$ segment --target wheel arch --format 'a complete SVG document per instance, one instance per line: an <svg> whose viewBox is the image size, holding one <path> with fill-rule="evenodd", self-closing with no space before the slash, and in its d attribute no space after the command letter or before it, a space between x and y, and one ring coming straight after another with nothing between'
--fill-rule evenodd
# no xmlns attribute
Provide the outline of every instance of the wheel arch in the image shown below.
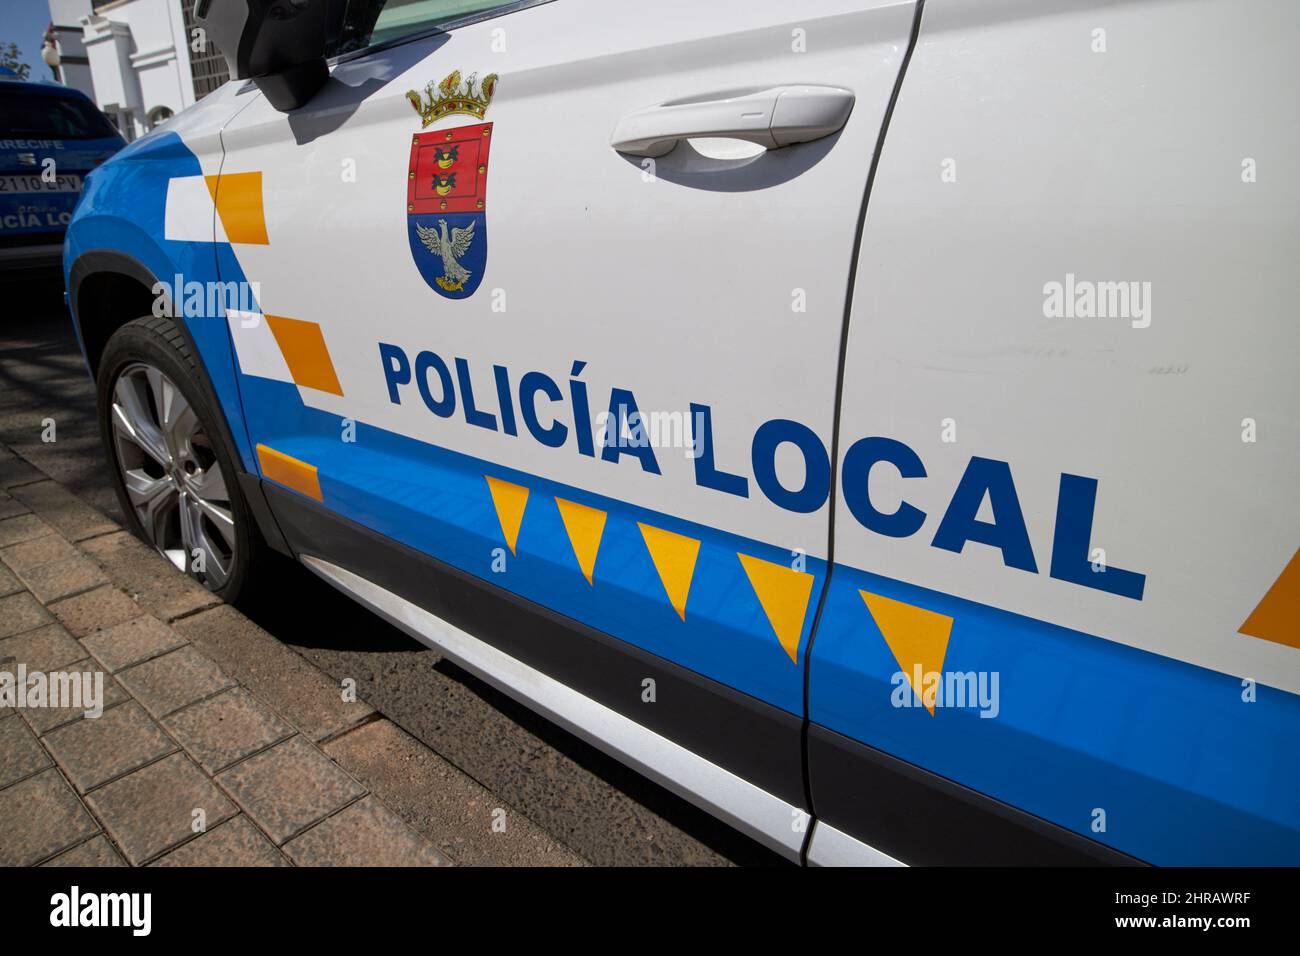
<svg viewBox="0 0 1300 956"><path fill-rule="evenodd" d="M153 290L158 280L149 269L133 257L111 250L93 250L82 254L73 262L68 281L68 302L76 335L92 379L97 378L104 346L117 329L132 320L152 313L155 301ZM194 344L182 319L175 319L192 350ZM193 350L201 365L201 355Z"/></svg>
<svg viewBox="0 0 1300 956"><path fill-rule="evenodd" d="M105 345L117 330L132 320L155 313L155 305L173 320L194 359L198 387L204 391L217 419L215 426L237 464L241 463L243 442L236 441L226 410L214 385L204 357L179 309L173 309L168 285L161 282L149 267L128 254L113 249L92 249L78 255L68 273L68 302L75 332L92 380L97 379ZM289 549L262 492L259 476L239 467L237 478L264 539L276 550L289 554Z"/></svg>

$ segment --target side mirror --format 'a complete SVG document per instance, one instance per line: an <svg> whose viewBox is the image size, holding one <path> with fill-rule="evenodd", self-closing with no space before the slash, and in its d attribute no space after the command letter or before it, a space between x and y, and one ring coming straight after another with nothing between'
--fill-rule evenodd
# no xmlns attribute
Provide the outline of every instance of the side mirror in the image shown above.
<svg viewBox="0 0 1300 956"><path fill-rule="evenodd" d="M310 100L328 80L326 61L327 37L338 33L334 19L341 18L346 5L332 0L197 0L194 17L224 54L232 77L252 80L275 109L284 112L298 108Z"/></svg>

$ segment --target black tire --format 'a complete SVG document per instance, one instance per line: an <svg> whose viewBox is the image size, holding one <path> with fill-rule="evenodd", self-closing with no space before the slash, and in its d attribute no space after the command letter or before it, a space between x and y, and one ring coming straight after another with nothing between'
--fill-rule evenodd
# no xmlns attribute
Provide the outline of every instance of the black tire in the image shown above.
<svg viewBox="0 0 1300 956"><path fill-rule="evenodd" d="M192 408L203 430L203 454L210 452L221 470L234 528L234 545L228 572L220 583L213 582L211 575L193 567L191 561L185 560L185 572L231 604L251 593L251 583L268 561L270 550L261 535L239 484L236 451L230 445L221 427L222 419L200 376L200 372L183 335L170 318L148 316L128 322L111 335L103 351L97 377L97 411L101 435L111 466L117 498L134 534L164 554L142 524L126 490L124 473L113 425L114 391L123 372L142 364L154 367L167 376Z"/></svg>

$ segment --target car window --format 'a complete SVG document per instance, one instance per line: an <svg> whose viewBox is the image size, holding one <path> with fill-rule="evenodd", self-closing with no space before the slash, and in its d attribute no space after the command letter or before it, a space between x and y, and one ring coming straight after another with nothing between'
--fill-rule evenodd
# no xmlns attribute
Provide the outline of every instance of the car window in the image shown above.
<svg viewBox="0 0 1300 956"><path fill-rule="evenodd" d="M0 87L0 136L23 138L44 138L78 140L97 139L119 136L118 132L97 108L85 100Z"/></svg>
<svg viewBox="0 0 1300 956"><path fill-rule="evenodd" d="M330 56L340 55L428 31L465 17L499 8L519 5L518 0L346 0L347 8L341 34L331 45Z"/></svg>

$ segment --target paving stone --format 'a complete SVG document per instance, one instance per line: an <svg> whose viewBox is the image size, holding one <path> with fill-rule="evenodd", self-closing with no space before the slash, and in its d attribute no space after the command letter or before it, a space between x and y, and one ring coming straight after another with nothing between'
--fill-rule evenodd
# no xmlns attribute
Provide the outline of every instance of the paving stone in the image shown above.
<svg viewBox="0 0 1300 956"><path fill-rule="evenodd" d="M106 667L114 673L183 645L185 640L166 625L152 617L142 617L87 635L81 643Z"/></svg>
<svg viewBox="0 0 1300 956"><path fill-rule="evenodd" d="M300 736L295 736L269 750L254 756L219 775L217 780L261 829L270 835L277 844L282 844L309 826L365 793L360 785Z"/></svg>
<svg viewBox="0 0 1300 956"><path fill-rule="evenodd" d="M185 575L154 549L126 531L119 532L84 542L81 547L84 552L102 565L111 578L129 592L140 605L165 621L222 603L220 599L193 579Z"/></svg>
<svg viewBox="0 0 1300 956"><path fill-rule="evenodd" d="M118 680L150 713L159 718L229 687L235 684L217 665L190 646L186 645L161 656L117 673Z"/></svg>
<svg viewBox="0 0 1300 956"><path fill-rule="evenodd" d="M374 720L322 746L327 754L455 862L494 866L585 866L585 861L521 814L510 813L505 832L493 830L493 813L503 802L466 774L388 720Z"/></svg>
<svg viewBox="0 0 1300 956"><path fill-rule="evenodd" d="M26 514L18 516L0 520L0 547L7 547L52 534L52 529L35 514Z"/></svg>
<svg viewBox="0 0 1300 956"><path fill-rule="evenodd" d="M28 507L69 539L76 541L118 530L118 525L98 512L62 486L51 480L46 480L10 488L10 494Z"/></svg>
<svg viewBox="0 0 1300 956"><path fill-rule="evenodd" d="M131 863L137 866L193 837L194 811L202 809L208 830L236 814L236 808L200 770L182 754L177 753L126 776L90 794L86 802Z"/></svg>
<svg viewBox="0 0 1300 956"><path fill-rule="evenodd" d="M46 753L24 721L11 716L0 720L0 788L7 787L52 765Z"/></svg>
<svg viewBox="0 0 1300 956"><path fill-rule="evenodd" d="M50 615L30 593L20 592L0 599L0 639L23 633L51 621Z"/></svg>
<svg viewBox="0 0 1300 956"><path fill-rule="evenodd" d="M20 572L59 560L65 560L79 556L76 548L60 535L51 532L0 549L0 558L7 566L15 571Z"/></svg>
<svg viewBox="0 0 1300 956"><path fill-rule="evenodd" d="M298 866L433 866L451 865L449 861L425 839L409 827L394 813L372 796L367 796L285 844L284 851Z"/></svg>
<svg viewBox="0 0 1300 956"><path fill-rule="evenodd" d="M75 555L69 559L45 564L26 570L18 571L18 575L37 599L45 603L86 591L108 582L107 578L96 563L80 555Z"/></svg>
<svg viewBox="0 0 1300 956"><path fill-rule="evenodd" d="M269 840L245 816L239 815L161 857L150 865L160 867L245 867L249 866L272 867L286 867L291 865Z"/></svg>
<svg viewBox="0 0 1300 956"><path fill-rule="evenodd" d="M24 460L5 450L0 449L0 487L10 488L14 486L40 480L45 478L44 474Z"/></svg>
<svg viewBox="0 0 1300 956"><path fill-rule="evenodd" d="M319 741L354 726L375 712L365 701L344 702L339 685L230 606L224 605L176 622L174 627L264 701L311 739Z"/></svg>
<svg viewBox="0 0 1300 956"><path fill-rule="evenodd" d="M11 673L15 673L18 663L26 664L28 672L37 671L47 672L63 668L67 665L86 657L86 649L59 624L52 622L46 625L0 641L0 662L12 657L10 664L0 665Z"/></svg>
<svg viewBox="0 0 1300 956"><path fill-rule="evenodd" d="M294 729L242 688L236 687L217 696L189 707L164 719L163 725L205 770L214 773L291 735Z"/></svg>
<svg viewBox="0 0 1300 956"><path fill-rule="evenodd" d="M82 637L91 633L144 616L147 611L115 586L104 586L50 604L49 609L75 636Z"/></svg>
<svg viewBox="0 0 1300 956"><path fill-rule="evenodd" d="M42 736L54 729L76 720L91 719L84 716L87 709L84 698L81 706L23 708L21 715L36 734ZM98 673L103 674L101 710L104 711L129 699L127 693L102 668L97 661L88 658L71 664L60 666L60 670L70 673Z"/></svg>
<svg viewBox="0 0 1300 956"><path fill-rule="evenodd" d="M90 840L61 854L42 865L48 867L123 867L128 866L104 836L97 836Z"/></svg>
<svg viewBox="0 0 1300 956"><path fill-rule="evenodd" d="M43 738L45 745L79 791L83 792L153 761L175 749L175 745L135 702L131 702L109 709L98 719L83 719L52 731Z"/></svg>
<svg viewBox="0 0 1300 956"><path fill-rule="evenodd" d="M6 492L0 491L0 520L20 515L29 513L30 509L25 505L14 498Z"/></svg>
<svg viewBox="0 0 1300 956"><path fill-rule="evenodd" d="M15 575L4 565L0 563L0 598L23 590L23 587Z"/></svg>
<svg viewBox="0 0 1300 956"><path fill-rule="evenodd" d="M56 770L52 768L0 791L0 866L26 866L34 864L82 841L98 831L98 826Z"/></svg>

